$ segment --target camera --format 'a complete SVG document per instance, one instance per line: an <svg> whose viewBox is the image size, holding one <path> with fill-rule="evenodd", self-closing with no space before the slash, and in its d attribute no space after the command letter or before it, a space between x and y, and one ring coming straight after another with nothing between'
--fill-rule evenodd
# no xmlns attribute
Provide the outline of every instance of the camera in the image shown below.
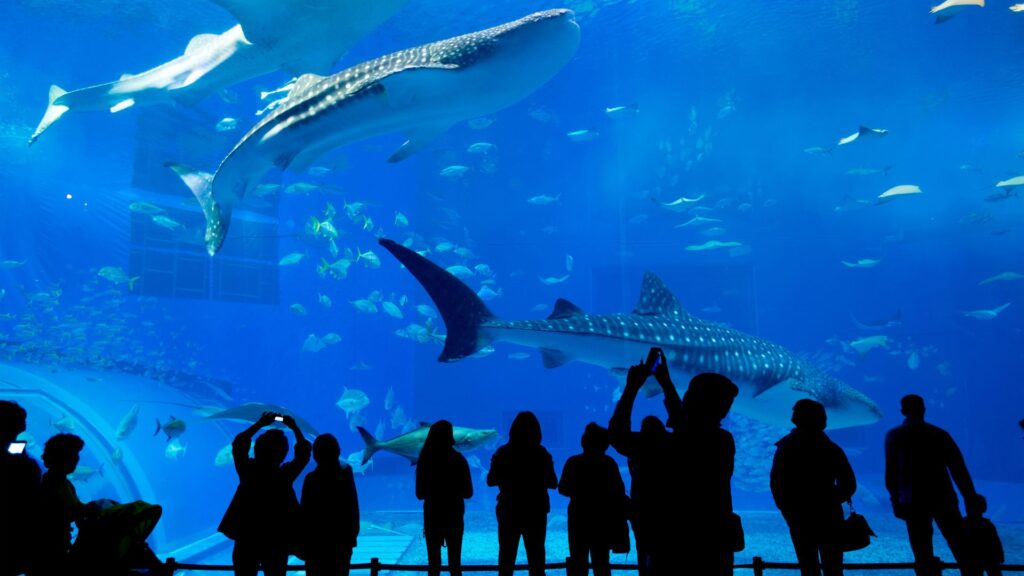
<svg viewBox="0 0 1024 576"><path fill-rule="evenodd" d="M26 447L26 442L22 441L16 441L9 444L8 449L9 454L15 455L24 454Z"/></svg>
<svg viewBox="0 0 1024 576"><path fill-rule="evenodd" d="M277 422L284 422L284 417L282 416L275 416L274 419Z"/></svg>

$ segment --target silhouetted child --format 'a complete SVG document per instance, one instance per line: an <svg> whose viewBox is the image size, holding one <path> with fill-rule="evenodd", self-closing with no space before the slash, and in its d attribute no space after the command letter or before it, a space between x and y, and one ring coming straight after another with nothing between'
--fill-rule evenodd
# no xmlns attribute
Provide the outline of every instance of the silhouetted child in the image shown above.
<svg viewBox="0 0 1024 576"><path fill-rule="evenodd" d="M340 461L341 451L337 438L330 434L321 434L314 440L312 451L317 467L305 477L302 489L300 506L306 537L304 544L306 572L309 576L348 576L352 552L357 543L360 517L358 499L352 468Z"/></svg>
<svg viewBox="0 0 1024 576"><path fill-rule="evenodd" d="M977 494L972 505L967 507L968 512L965 521L965 541L970 555L978 566L989 576L1002 576L1001 566L1005 561L1004 551L1001 540L994 524L983 515L987 510L987 500L982 496Z"/></svg>
<svg viewBox="0 0 1024 576"><path fill-rule="evenodd" d="M84 441L76 435L62 433L52 437L46 442L42 458L47 471L43 474L40 486L37 536L38 540L38 556L34 573L43 576L61 576L75 572L69 561L72 538L72 523L83 521L86 517L95 515L97 507L84 504L78 498L76 489L68 477L78 466L81 451L84 447Z"/></svg>
<svg viewBox="0 0 1024 576"><path fill-rule="evenodd" d="M282 416L280 421L294 432L296 440L293 460L283 464L289 450L287 438L282 431L273 429L263 433L256 439L253 459L248 456L253 437L260 429L274 423L280 415L266 411L255 423L236 437L231 445L234 464L240 483L218 529L234 542L232 559L236 576L254 576L261 567L266 576L285 576L290 548L299 531L299 504L292 485L310 460L311 446L291 416Z"/></svg>
<svg viewBox="0 0 1024 576"><path fill-rule="evenodd" d="M539 420L532 412L525 411L518 413L510 428L509 441L497 449L492 457L487 479L488 486L497 486L499 490L496 509L499 545L499 576L512 576L521 537L526 551L530 576L544 576L547 517L550 507L548 490L557 488L558 483L552 457L541 444L542 436Z"/></svg>
<svg viewBox="0 0 1024 576"><path fill-rule="evenodd" d="M41 471L38 463L27 454L23 444L15 444L19 435L26 430L27 413L21 406L12 401L0 400L0 576L20 573L28 569L34 554L32 548L34 541L31 535L35 528L31 523L37 503Z"/></svg>
<svg viewBox="0 0 1024 576"><path fill-rule="evenodd" d="M431 425L416 465L416 497L424 502L424 532L428 554L429 575L436 576L440 574L442 546L447 546L450 575L457 576L461 575L461 552L464 530L464 500L472 497L473 491L470 469L464 456L455 450L454 430L450 422L442 420Z"/></svg>
<svg viewBox="0 0 1024 576"><path fill-rule="evenodd" d="M624 485L616 463L606 452L610 443L608 430L592 422L586 426L581 442L583 453L570 457L565 463L558 486L559 493L570 498L568 509L568 537L571 564L567 571L568 576L586 576L588 559L592 563L594 576L609 576L611 572L609 565L610 550L624 537L628 548L628 529L626 522L628 504Z"/></svg>

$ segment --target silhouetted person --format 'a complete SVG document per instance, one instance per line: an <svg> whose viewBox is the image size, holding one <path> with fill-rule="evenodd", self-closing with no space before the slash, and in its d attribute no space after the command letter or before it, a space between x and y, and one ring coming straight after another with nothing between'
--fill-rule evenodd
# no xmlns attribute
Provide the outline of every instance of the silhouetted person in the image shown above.
<svg viewBox="0 0 1024 576"><path fill-rule="evenodd" d="M35 528L31 522L37 502L41 472L38 463L27 454L22 445L12 449L19 435L26 430L27 413L20 405L11 401L0 400L0 576L9 576L26 571L33 556L32 547L34 540L31 535Z"/></svg>
<svg viewBox="0 0 1024 576"><path fill-rule="evenodd" d="M969 508L969 512L965 520L965 538L967 547L971 556L977 564L978 568L983 571L989 576L1002 576L1001 565L1006 561L1003 546L995 525L983 515L987 510L987 502L984 497L978 496L974 506Z"/></svg>
<svg viewBox="0 0 1024 576"><path fill-rule="evenodd" d="M300 505L305 537L304 545L306 572L309 576L348 576L352 552L357 543L360 517L358 498L352 467L340 461L341 451L337 438L330 434L321 434L314 441L312 451L317 467L305 477L302 489Z"/></svg>
<svg viewBox="0 0 1024 576"><path fill-rule="evenodd" d="M666 477L662 468L666 465L664 455L668 445L669 435L662 421L655 416L649 415L642 420L639 433L629 431L631 425L628 412L623 422L614 415L609 429L613 445L619 453L627 456L627 462L631 477L629 519L634 535L639 576L649 576L651 560L656 538L661 533L665 515L663 507L659 506L659 500L669 487L665 485ZM613 432L612 425L618 426L627 432Z"/></svg>
<svg viewBox="0 0 1024 576"><path fill-rule="evenodd" d="M843 572L843 554L840 544L840 533L844 520L842 503L851 499L856 489L854 473L842 448L830 440L824 432L827 424L827 415L823 405L809 398L795 402L791 420L795 427L788 435L778 441L771 471L771 491L776 504L787 522L802 576L826 576L840 576Z"/></svg>
<svg viewBox="0 0 1024 576"><path fill-rule="evenodd" d="M292 485L310 459L311 447L291 416L283 416L282 422L294 433L296 440L293 460L283 464L289 450L287 438L281 430L274 429L263 432L255 442L253 459L248 456L253 437L260 429L273 423L279 415L266 411L254 424L237 436L231 445L235 468L240 480L238 488L217 530L234 540L232 559L236 576L253 576L261 568L266 576L285 576L290 544L299 528L299 504Z"/></svg>
<svg viewBox="0 0 1024 576"><path fill-rule="evenodd" d="M448 563L452 576L459 576L461 572L461 553L464 529L465 500L472 497L473 491L470 469L466 458L456 450L453 427L449 421L441 420L431 425L416 465L416 497L424 502L424 532L428 554L429 576L440 575L442 545L448 548Z"/></svg>
<svg viewBox="0 0 1024 576"><path fill-rule="evenodd" d="M552 457L541 444L542 436L540 424L533 412L525 411L517 414L510 428L508 442L497 449L492 457L487 479L488 486L497 486L499 490L496 509L499 544L499 576L512 576L521 537L527 556L530 576L540 576L544 575L546 526L550 504L548 490L557 488L558 483Z"/></svg>
<svg viewBox="0 0 1024 576"><path fill-rule="evenodd" d="M735 528L730 485L736 447L731 434L721 428L721 421L728 413L739 389L723 375L707 373L698 375L692 379L682 402L668 373L668 361L661 349L653 348L647 362L629 368L625 390L616 409L616 415L630 412L638 392L653 372L664 394L670 432L664 456L664 483L656 505L663 507L662 518L651 555L651 574L660 575L692 574L702 576L718 576L732 573Z"/></svg>
<svg viewBox="0 0 1024 576"><path fill-rule="evenodd" d="M42 576L60 576L76 573L69 559L72 540L72 523L81 523L88 517L94 517L99 507L94 504L84 504L79 500L76 489L68 477L77 468L84 443L77 435L61 433L51 437L45 444L42 458L47 471L42 477L39 495L37 538L38 555L33 573Z"/></svg>
<svg viewBox="0 0 1024 576"><path fill-rule="evenodd" d="M885 441L885 480L895 515L906 522L910 543L915 559L915 572L920 576L931 576L938 573L934 560L932 523L937 524L965 576L978 574L964 546L964 526L953 481L964 498L966 507L970 513L978 496L960 450L952 438L945 430L924 421L925 405L922 397L912 394L902 397L900 410L905 417L904 423L888 432Z"/></svg>
<svg viewBox="0 0 1024 576"><path fill-rule="evenodd" d="M568 576L585 576L588 572L587 567L589 557L595 576L609 576L611 572L609 565L610 551L615 540L624 535L628 543L628 531L626 527L627 499L623 482L616 463L606 452L610 442L608 430L592 422L586 426L581 442L583 453L570 457L564 465L558 487L559 493L570 498L568 509L568 536L571 565L567 571Z"/></svg>

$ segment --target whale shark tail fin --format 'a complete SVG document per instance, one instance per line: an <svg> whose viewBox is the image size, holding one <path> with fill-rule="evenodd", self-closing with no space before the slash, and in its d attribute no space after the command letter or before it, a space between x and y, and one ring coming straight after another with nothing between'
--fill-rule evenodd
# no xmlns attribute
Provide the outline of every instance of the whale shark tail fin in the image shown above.
<svg viewBox="0 0 1024 576"><path fill-rule="evenodd" d="M166 162L165 165L177 174L197 199L206 220L205 245L210 256L215 255L222 245L225 238L230 220L230 209L226 209L220 206L213 197L212 190L213 174L197 170L184 165L172 162Z"/></svg>
<svg viewBox="0 0 1024 576"><path fill-rule="evenodd" d="M68 106L55 103L58 99L68 92L56 85L51 85L48 97L48 105L43 117L36 129L29 139L28 144L30 146L37 140L40 135L69 110Z"/></svg>
<svg viewBox="0 0 1024 576"><path fill-rule="evenodd" d="M447 331L444 348L438 359L441 362L453 362L474 354L488 344L487 338L481 334L480 326L486 321L496 318L483 301L472 289L446 270L414 251L386 238L382 238L379 243L402 263L413 275L426 290L443 318Z"/></svg>

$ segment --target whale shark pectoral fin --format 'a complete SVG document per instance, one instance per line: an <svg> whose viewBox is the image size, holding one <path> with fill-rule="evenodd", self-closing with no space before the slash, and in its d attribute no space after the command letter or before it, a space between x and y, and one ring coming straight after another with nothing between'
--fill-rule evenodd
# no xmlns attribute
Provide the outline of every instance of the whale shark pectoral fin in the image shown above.
<svg viewBox="0 0 1024 576"><path fill-rule="evenodd" d="M388 158L388 163L396 163L406 159L410 156L428 145L442 133L451 126L448 122L435 124L423 125L409 133L407 140Z"/></svg>
<svg viewBox="0 0 1024 576"><path fill-rule="evenodd" d="M548 348L539 348L544 368L557 368L567 363L572 360L568 355L561 351Z"/></svg>
<svg viewBox="0 0 1024 576"><path fill-rule="evenodd" d="M58 104L55 102L68 92L56 85L51 85L48 96L48 105L43 117L36 129L28 141L30 147L46 129L60 118L63 114L69 110L69 106Z"/></svg>

